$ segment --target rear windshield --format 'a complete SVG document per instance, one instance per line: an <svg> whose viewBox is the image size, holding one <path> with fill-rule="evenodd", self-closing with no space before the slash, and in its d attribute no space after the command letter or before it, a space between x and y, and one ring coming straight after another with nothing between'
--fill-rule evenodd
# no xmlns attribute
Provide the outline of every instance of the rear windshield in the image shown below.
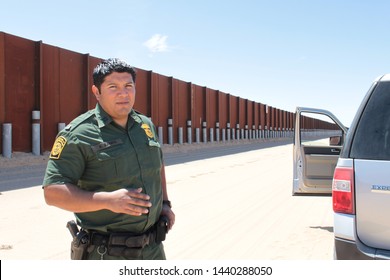
<svg viewBox="0 0 390 280"><path fill-rule="evenodd" d="M352 144L350 156L353 158L383 160L390 160L390 82L380 82L377 86L370 98L358 124Z"/></svg>

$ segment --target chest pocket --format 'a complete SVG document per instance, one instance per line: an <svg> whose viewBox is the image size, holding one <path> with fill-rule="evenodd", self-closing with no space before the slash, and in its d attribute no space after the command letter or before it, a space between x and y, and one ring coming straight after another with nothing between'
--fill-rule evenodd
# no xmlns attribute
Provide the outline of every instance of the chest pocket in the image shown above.
<svg viewBox="0 0 390 280"><path fill-rule="evenodd" d="M123 150L122 147L123 143L122 139L117 139L111 141L99 143L91 147L98 159L103 161L117 158L123 154Z"/></svg>
<svg viewBox="0 0 390 280"><path fill-rule="evenodd" d="M98 182L108 184L113 184L115 185L122 180L127 177L133 172L135 172L136 165L129 163L135 162L136 158L131 146L127 145L122 139L116 139L116 140L105 142L100 143L91 147L96 157L95 160L91 161L88 170L89 177L92 178Z"/></svg>

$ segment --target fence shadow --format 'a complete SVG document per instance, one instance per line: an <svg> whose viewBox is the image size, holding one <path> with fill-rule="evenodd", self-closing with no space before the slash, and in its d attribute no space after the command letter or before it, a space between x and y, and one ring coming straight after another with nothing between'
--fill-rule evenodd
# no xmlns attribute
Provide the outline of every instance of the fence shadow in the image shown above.
<svg viewBox="0 0 390 280"><path fill-rule="evenodd" d="M166 166L185 163L186 162L211 158L229 155L256 150L279 146L284 145L292 144L292 140L283 138L284 139L271 139L255 141L230 143L224 144L198 144L188 145L187 149L185 145L170 148L163 147L164 161Z"/></svg>
<svg viewBox="0 0 390 280"><path fill-rule="evenodd" d="M165 166L180 164L187 162L204 159L217 157L245 152L284 145L291 144L293 140L289 139L263 139L258 141L253 141L243 142L245 141L230 142L225 144L217 143L172 145L172 146L164 145L163 150ZM0 171L0 193L6 191L21 189L41 185L43 181L44 174L46 167L46 160L40 164L28 165L23 165L21 166L15 165L11 167L2 167Z"/></svg>

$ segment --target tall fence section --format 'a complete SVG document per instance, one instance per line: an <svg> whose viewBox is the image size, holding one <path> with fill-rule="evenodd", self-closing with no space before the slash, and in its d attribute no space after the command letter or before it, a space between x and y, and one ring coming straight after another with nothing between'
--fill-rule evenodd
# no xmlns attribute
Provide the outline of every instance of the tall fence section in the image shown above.
<svg viewBox="0 0 390 280"><path fill-rule="evenodd" d="M58 131L78 115L96 106L96 100L91 92L93 68L103 59L86 54L82 54L46 44L41 41L33 41L2 32L0 32L0 128L2 136L0 140L0 153L8 157L13 151L37 154L50 150ZM135 109L150 117L158 129L161 144L191 144L211 142L221 142L245 139L292 137L295 114L264 104L188 82L137 68L137 93ZM309 119L305 122L306 128L328 128L329 123Z"/></svg>

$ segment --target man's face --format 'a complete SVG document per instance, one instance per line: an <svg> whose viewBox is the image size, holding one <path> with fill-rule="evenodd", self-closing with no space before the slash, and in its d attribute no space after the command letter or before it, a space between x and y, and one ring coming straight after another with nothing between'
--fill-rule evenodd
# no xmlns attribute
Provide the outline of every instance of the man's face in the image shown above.
<svg viewBox="0 0 390 280"><path fill-rule="evenodd" d="M135 100L136 91L135 88L135 84L130 73L123 73L113 72L113 73L105 77L105 79L101 86L100 93L96 86L92 86L92 90L99 103L106 112L112 117L115 122L124 127L127 123L128 115L133 107Z"/></svg>

